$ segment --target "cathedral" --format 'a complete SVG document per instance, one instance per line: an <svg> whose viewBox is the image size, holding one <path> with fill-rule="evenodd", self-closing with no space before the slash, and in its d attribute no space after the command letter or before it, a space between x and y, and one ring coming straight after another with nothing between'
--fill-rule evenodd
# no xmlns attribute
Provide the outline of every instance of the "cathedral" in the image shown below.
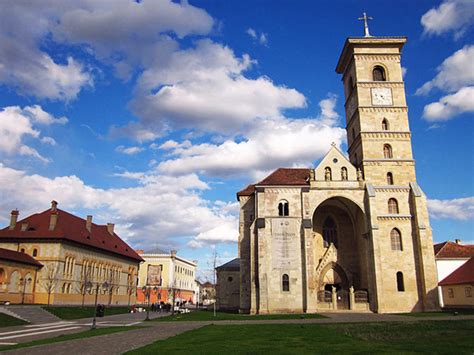
<svg viewBox="0 0 474 355"><path fill-rule="evenodd" d="M240 209L238 250L240 262L237 308L243 313L259 314L292 312L297 313L335 310L370 311L380 313L396 312L429 311L438 309L437 282L432 236L425 195L417 184L402 71L400 60L406 37L371 37L366 29L366 37L347 37L335 71L341 75L344 88L348 157L334 145L328 148L328 153L315 168L280 168L258 183L249 186L237 193Z"/></svg>

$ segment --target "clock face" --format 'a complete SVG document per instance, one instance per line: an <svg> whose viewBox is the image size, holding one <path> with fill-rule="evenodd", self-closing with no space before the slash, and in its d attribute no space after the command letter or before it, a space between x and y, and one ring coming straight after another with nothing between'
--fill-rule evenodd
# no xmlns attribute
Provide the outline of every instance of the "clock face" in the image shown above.
<svg viewBox="0 0 474 355"><path fill-rule="evenodd" d="M372 99L372 105L380 105L389 106L393 105L392 97L392 93L390 88L373 88L371 89Z"/></svg>

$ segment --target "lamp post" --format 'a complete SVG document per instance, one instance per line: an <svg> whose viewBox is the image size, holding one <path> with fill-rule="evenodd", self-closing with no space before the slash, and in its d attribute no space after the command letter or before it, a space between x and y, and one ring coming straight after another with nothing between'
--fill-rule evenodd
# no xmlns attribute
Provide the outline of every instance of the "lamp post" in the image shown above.
<svg viewBox="0 0 474 355"><path fill-rule="evenodd" d="M24 304L25 295L26 291L26 288L27 284L31 282L33 278L29 277L26 279L20 278L20 284L23 285L22 296L22 300L21 304Z"/></svg>
<svg viewBox="0 0 474 355"><path fill-rule="evenodd" d="M95 292L95 296L94 313L92 325L91 324L91 329L96 329L96 323L97 309L97 305L98 295L101 284L98 281L96 284ZM109 285L106 280L102 285L102 286L105 292L108 289ZM89 291L91 290L93 286L92 282L87 282L86 285L87 290Z"/></svg>
<svg viewBox="0 0 474 355"><path fill-rule="evenodd" d="M158 289L156 286L152 288L151 286L143 286L142 289L142 291L146 298L147 302L147 306L146 317L145 321L149 321L150 320L149 316L150 300L150 296L152 289L156 294L158 290Z"/></svg>

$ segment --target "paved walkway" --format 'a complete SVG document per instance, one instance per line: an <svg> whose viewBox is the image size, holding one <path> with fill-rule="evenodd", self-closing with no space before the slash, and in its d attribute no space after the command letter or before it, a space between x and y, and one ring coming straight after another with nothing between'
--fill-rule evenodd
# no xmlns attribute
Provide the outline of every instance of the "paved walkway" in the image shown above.
<svg viewBox="0 0 474 355"><path fill-rule="evenodd" d="M467 319L474 319L474 315L466 316L451 316L415 317L395 315L386 315L367 313L322 313L329 318L314 319L272 320L242 320L222 321L156 322L141 323L144 327L140 329L100 336L32 347L5 352L9 354L43 354L47 353L58 354L70 354L76 352L80 349L80 354L118 354L141 347L160 340L211 324L222 325L255 324L318 324L361 322L391 322L395 321L414 322L430 320L445 321L453 321ZM122 316L122 320L115 316L109 316L105 322L111 322L112 317L116 318L115 322L132 321L135 315ZM149 315L160 316L159 312Z"/></svg>

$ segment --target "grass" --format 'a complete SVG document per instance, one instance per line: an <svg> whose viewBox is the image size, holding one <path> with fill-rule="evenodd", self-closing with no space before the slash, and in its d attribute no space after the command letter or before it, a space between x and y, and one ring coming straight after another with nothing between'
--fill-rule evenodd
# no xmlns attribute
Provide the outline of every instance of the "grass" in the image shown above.
<svg viewBox="0 0 474 355"><path fill-rule="evenodd" d="M455 310L445 310L438 312L422 312L402 313L398 313L395 315L399 315L406 316L419 318L430 317L436 317L453 316L455 311L458 315L474 315L474 310L472 309L459 309Z"/></svg>
<svg viewBox="0 0 474 355"><path fill-rule="evenodd" d="M43 339L36 340L29 342L21 343L14 345L0 346L0 351L4 351L9 350L30 347L40 345L49 344L71 340L87 338L91 337L104 335L131 330L144 328L142 327L125 326L121 327L116 327L100 328L93 330L89 329L81 332L71 334L61 335L55 337Z"/></svg>
<svg viewBox="0 0 474 355"><path fill-rule="evenodd" d="M3 313L0 313L0 327L8 327L12 326L23 325L28 324L28 322L22 320Z"/></svg>
<svg viewBox="0 0 474 355"><path fill-rule="evenodd" d="M45 306L43 308L53 314L62 319L66 320L70 320L84 318L93 317L94 313L94 306ZM108 315L121 314L129 313L131 307L127 306L113 306L107 307L106 305L105 313L106 317Z"/></svg>
<svg viewBox="0 0 474 355"><path fill-rule="evenodd" d="M153 319L153 321L163 322L170 321L210 321L233 320L258 320L303 319L326 318L318 314L281 314L259 315L252 315L232 313L220 312L216 312L215 318L212 311L193 311L193 312L182 314L177 314Z"/></svg>
<svg viewBox="0 0 474 355"><path fill-rule="evenodd" d="M398 322L334 324L284 324L240 325L210 325L184 333L166 340L162 340L127 353L128 354L150 354L154 353L167 354L189 354L192 348L192 353L203 354L265 354L270 352L273 354L340 353L440 353L472 354L474 350L474 321L444 321Z"/></svg>

